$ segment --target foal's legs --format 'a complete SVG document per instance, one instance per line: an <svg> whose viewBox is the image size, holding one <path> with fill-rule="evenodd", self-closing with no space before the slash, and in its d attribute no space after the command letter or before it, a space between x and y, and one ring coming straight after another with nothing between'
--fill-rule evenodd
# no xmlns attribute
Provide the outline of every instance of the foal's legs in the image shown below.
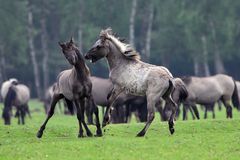
<svg viewBox="0 0 240 160"><path fill-rule="evenodd" d="M96 132L96 136L100 136L98 137L102 136L102 132L99 119L99 113L98 108L93 99L93 97L90 97L91 108L92 107L94 107L90 110L94 110L93 111L95 115L96 121L96 125L97 129Z"/></svg>
<svg viewBox="0 0 240 160"><path fill-rule="evenodd" d="M79 124L79 132L78 137L80 137L78 138L83 137L83 133L82 122L82 118L83 118L81 114L81 110L79 104L79 102L78 101L74 101L77 111L77 116Z"/></svg>
<svg viewBox="0 0 240 160"><path fill-rule="evenodd" d="M62 96L64 95L58 94L54 94L53 97L50 108L48 112L46 120L44 122L40 128L37 134L37 137L40 138L42 137L43 133L43 132L45 129L46 125L48 121L52 116L54 114L54 110L57 102L64 97Z"/></svg>
<svg viewBox="0 0 240 160"><path fill-rule="evenodd" d="M87 136L91 137L92 135L92 134L87 125L85 121L84 114L85 104L85 100L83 97L81 100L80 98L80 102L81 116L81 120L83 121L81 121L86 131Z"/></svg>

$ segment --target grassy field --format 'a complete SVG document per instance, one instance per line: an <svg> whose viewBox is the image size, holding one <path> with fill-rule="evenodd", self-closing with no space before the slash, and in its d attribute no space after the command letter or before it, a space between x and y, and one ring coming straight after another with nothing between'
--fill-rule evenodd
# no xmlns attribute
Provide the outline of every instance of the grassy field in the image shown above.
<svg viewBox="0 0 240 160"><path fill-rule="evenodd" d="M145 137L141 138L134 137L143 127L145 124L133 122L129 124L110 125L106 127L103 137L97 138L77 138L78 126L76 117L67 116L61 115L57 113L50 121L41 140L36 138L37 131L46 116L38 110L42 110L42 105L36 101L31 101L32 119L27 118L26 125L22 126L17 125L17 120L14 119L11 126L4 126L2 119L0 122L0 160L37 159L62 159L66 160L83 159L104 160L108 159L121 160L127 160L170 159L178 160L189 159L208 159L225 160L236 159L240 159L240 114L234 109L234 118L230 120L225 118L225 108L220 112L216 110L216 119L200 120L177 121L175 127L175 134L170 136L167 123L163 122L159 122L159 118L157 113L155 119ZM95 126L90 126L91 131L95 133ZM200 116L203 116L202 111Z"/></svg>

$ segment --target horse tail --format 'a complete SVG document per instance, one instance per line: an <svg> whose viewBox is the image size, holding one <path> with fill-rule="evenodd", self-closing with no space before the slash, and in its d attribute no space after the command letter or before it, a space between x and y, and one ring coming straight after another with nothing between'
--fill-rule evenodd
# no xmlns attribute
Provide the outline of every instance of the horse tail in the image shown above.
<svg viewBox="0 0 240 160"><path fill-rule="evenodd" d="M179 91L179 102L183 102L185 99L186 101L186 99L188 96L188 92L185 85L183 84L181 85L176 85L176 89L180 90Z"/></svg>
<svg viewBox="0 0 240 160"><path fill-rule="evenodd" d="M236 83L234 79L233 78L234 85L234 89L232 97L232 102L235 108L236 107L239 111L240 109L240 105L238 91Z"/></svg>
<svg viewBox="0 0 240 160"><path fill-rule="evenodd" d="M172 91L173 93L174 87L173 80L169 79L169 84L168 88L164 94L163 97L164 99L170 95L171 95Z"/></svg>

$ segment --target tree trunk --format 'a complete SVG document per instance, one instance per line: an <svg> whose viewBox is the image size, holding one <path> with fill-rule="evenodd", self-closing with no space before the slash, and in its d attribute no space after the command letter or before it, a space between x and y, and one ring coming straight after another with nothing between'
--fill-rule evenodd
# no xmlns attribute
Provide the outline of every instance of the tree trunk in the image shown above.
<svg viewBox="0 0 240 160"><path fill-rule="evenodd" d="M150 55L151 41L152 25L153 22L154 8L152 4L150 4L149 7L149 11L148 24L146 38L145 50L146 58L147 61L150 61Z"/></svg>
<svg viewBox="0 0 240 160"><path fill-rule="evenodd" d="M45 9L47 8L43 8L43 11L42 16L40 21L41 25L41 40L43 56L42 66L43 74L43 83L44 91L46 91L49 85L49 69L48 65L49 53L47 45L48 39L47 35L46 22L46 18L45 18L47 15Z"/></svg>
<svg viewBox="0 0 240 160"><path fill-rule="evenodd" d="M210 21L210 26L212 31L212 35L215 52L214 50L214 60L215 72L218 73L226 73L226 71L224 65L220 56L220 52L217 44L216 32L214 23L212 22L214 21Z"/></svg>
<svg viewBox="0 0 240 160"><path fill-rule="evenodd" d="M207 41L205 36L204 34L201 38L203 49L203 64L204 76L210 76L210 72L208 62L208 56Z"/></svg>
<svg viewBox="0 0 240 160"><path fill-rule="evenodd" d="M130 18L129 33L129 37L130 43L133 47L135 46L134 41L135 43L135 24L134 26L136 12L137 6L137 0L132 0L132 5Z"/></svg>
<svg viewBox="0 0 240 160"><path fill-rule="evenodd" d="M34 39L33 26L33 22L32 7L30 2L32 2L29 0L28 3L27 7L28 17L28 23L27 27L28 37L28 42L30 53L31 60L33 65L33 69L35 84L37 95L37 96L40 100L41 97L40 84L38 65L36 59L36 54L34 46Z"/></svg>
<svg viewBox="0 0 240 160"><path fill-rule="evenodd" d="M80 51L84 51L82 50L83 48L82 49L83 44L82 46L83 41L82 40L83 26L82 27L83 19L82 21L83 15L83 0L79 0L79 24L78 28L79 26L78 31L78 35L79 47Z"/></svg>
<svg viewBox="0 0 240 160"><path fill-rule="evenodd" d="M200 74L200 68L199 61L197 56L194 56L193 59L194 65L193 63L194 67L194 74L195 76L199 76Z"/></svg>

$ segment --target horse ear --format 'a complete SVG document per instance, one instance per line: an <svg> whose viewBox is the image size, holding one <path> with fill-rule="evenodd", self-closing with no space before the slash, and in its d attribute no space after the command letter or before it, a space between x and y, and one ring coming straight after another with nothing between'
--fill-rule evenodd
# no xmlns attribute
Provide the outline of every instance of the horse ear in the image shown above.
<svg viewBox="0 0 240 160"><path fill-rule="evenodd" d="M63 49L65 48L65 44L60 42L58 42L59 46Z"/></svg>
<svg viewBox="0 0 240 160"><path fill-rule="evenodd" d="M74 43L73 38L74 37L71 37L70 42L70 44L73 44Z"/></svg>

